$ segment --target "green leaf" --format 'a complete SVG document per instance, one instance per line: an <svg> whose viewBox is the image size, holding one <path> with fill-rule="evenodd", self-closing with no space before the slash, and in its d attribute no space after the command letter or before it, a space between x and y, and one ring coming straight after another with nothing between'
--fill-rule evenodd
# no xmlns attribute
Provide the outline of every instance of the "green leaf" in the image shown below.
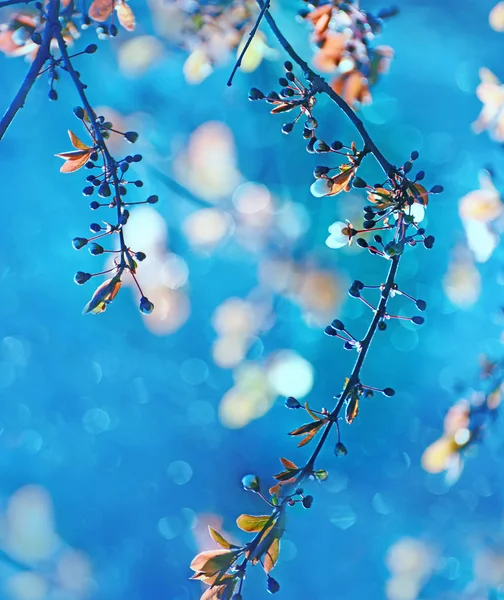
<svg viewBox="0 0 504 600"><path fill-rule="evenodd" d="M238 547L234 545L229 542L216 530L210 526L208 527L210 535L214 541L222 547L226 549L229 549L236 548Z"/></svg>
<svg viewBox="0 0 504 600"><path fill-rule="evenodd" d="M321 417L320 417L314 413L313 412L309 407L308 402L306 402L304 407L305 409L315 422L321 420Z"/></svg>
<svg viewBox="0 0 504 600"><path fill-rule="evenodd" d="M238 517L236 522L239 528L247 532L260 532L272 520L270 515L256 516L243 514Z"/></svg>

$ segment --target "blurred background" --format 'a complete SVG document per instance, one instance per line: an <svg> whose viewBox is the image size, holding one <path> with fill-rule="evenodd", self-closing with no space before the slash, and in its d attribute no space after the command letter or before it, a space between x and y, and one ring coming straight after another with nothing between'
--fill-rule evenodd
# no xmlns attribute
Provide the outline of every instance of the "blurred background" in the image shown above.
<svg viewBox="0 0 504 600"><path fill-rule="evenodd" d="M331 408L355 357L322 333L325 325L338 316L355 336L363 336L371 315L346 293L355 277L370 285L383 282L386 265L354 245L337 251L324 246L328 225L340 219L360 220L365 196L357 191L331 198L315 198L309 193L314 166L328 162L305 152L300 132L282 135L283 115L270 115L266 104L247 102L249 88L276 89L285 57L266 29L231 88L225 87L236 53L218 40L202 49L189 34L180 40L185 11L168 1L130 2L137 18L136 30L99 43L99 55L75 59L94 106L121 130L137 130L141 136L134 149L145 157L135 168L145 184L137 199L158 193L160 204L135 208L127 228L127 244L148 254L139 271L140 282L157 309L149 316L139 314L134 288L123 289L103 316L80 315L93 289L72 283L74 272L106 269L104 258L73 251L70 239L86 234L88 223L96 220L81 192L85 174L62 175L56 153L69 150L67 128L84 137L71 108L78 103L74 88L64 77L58 83L59 102L47 101L47 81L39 81L0 146L2 212L0 244L0 598L8 600L195 600L202 594L199 582L189 582L189 562L198 551L212 547L207 531L209 523L239 541L236 516L264 510L256 497L241 490L240 477L252 471L266 481L280 469L279 456L301 461L311 448L298 450L286 433L301 424L299 413L283 408L284 396L293 395L316 408ZM409 249L397 278L403 290L428 302L427 322L421 329L406 321L393 322L375 341L363 370L365 384L396 388L396 395L365 400L354 426L341 428L349 456L336 459L329 444L318 464L330 472L328 482L310 488L316 499L312 511L293 508L275 577L281 582L281 598L333 599L504 598L502 426L496 421L456 482L421 468L421 453L441 434L446 411L460 396L458 389L478 378L480 355L501 356L499 233L504 172L499 123L503 89L486 74L490 92L483 96L492 131L476 135L473 125L483 106L476 94L483 66L502 79L504 38L488 20L496 0L398 1L400 15L388 20L379 41L395 49L390 70L372 90L372 103L360 110L374 139L389 161L401 165L417 149L428 186L442 183L446 193L431 198L425 224L437 240L433 250ZM288 38L305 58L313 57L306 26L293 18L302 2L278 1L272 9ZM343 114L321 98L316 114L324 140L359 141ZM3 111L17 91L27 69L24 59L0 56L0 103ZM266 598L264 577L257 568L247 580L247 598ZM76 50L97 39L91 29L75 42ZM397 314L411 315L411 306L397 298ZM364 7L375 12L384 6L379 0L367 0ZM132 150L116 141L113 151L120 157ZM369 164L362 176L378 178L376 167ZM493 169L491 185L483 169Z"/></svg>

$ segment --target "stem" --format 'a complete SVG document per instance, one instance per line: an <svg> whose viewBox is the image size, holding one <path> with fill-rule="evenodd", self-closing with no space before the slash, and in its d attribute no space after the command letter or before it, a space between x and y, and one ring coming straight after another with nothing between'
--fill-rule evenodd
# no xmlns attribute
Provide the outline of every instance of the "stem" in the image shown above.
<svg viewBox="0 0 504 600"><path fill-rule="evenodd" d="M67 48L66 43L62 36L61 25L58 25L55 29L55 37L57 41L65 67L73 82L78 93L84 108L89 116L95 137L104 155L107 169L112 175L113 186L115 192L118 222L120 222L122 208L123 204L119 188L120 183L117 174L117 165L107 146L100 127L95 113L89 102L85 93L85 88L73 66ZM124 254L127 250L124 238L122 227L119 231L121 254L121 259L120 268L124 268L125 264Z"/></svg>
<svg viewBox="0 0 504 600"><path fill-rule="evenodd" d="M243 58L249 47L265 14L269 8L270 4L270 0L266 0L264 2L259 15L254 26L250 32L247 41L236 62L227 83L227 86L231 86L233 81L234 76L240 66L241 66Z"/></svg>
<svg viewBox="0 0 504 600"><path fill-rule="evenodd" d="M347 383L335 407L330 415L330 419L313 453L302 470L299 479L295 482L298 484L310 474L316 459L321 451L326 441L333 424L338 418L340 412L352 388L360 380L360 372L381 319L386 314L386 307L395 279L400 259L400 256L395 256L392 260L387 276L386 282L381 295L381 299L372 321L364 338L361 343L361 350L352 371Z"/></svg>
<svg viewBox="0 0 504 600"><path fill-rule="evenodd" d="M55 28L59 27L58 18L60 7L60 0L50 0L48 8L47 22L44 31L41 45L18 92L0 121L0 140L1 140L17 113L24 105L27 97L33 85L44 65L51 55L49 49ZM0 8L16 2L11 1L0 3Z"/></svg>
<svg viewBox="0 0 504 600"><path fill-rule="evenodd" d="M365 146L375 157L387 176L394 170L393 166L383 155L371 138L363 124L352 109L343 98L338 95L324 79L319 74L312 70L309 66L296 52L280 30L268 9L269 2L262 0L257 0L271 29L278 41L294 62L298 64L306 75L314 84L317 88L317 91L324 93L332 99L351 121L356 128L364 142Z"/></svg>

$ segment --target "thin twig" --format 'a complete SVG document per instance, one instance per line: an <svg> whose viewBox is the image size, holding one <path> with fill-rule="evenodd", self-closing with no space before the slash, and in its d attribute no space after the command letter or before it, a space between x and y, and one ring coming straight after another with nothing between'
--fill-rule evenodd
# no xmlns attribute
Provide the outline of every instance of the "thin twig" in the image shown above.
<svg viewBox="0 0 504 600"><path fill-rule="evenodd" d="M361 136L366 148L373 154L384 171L388 176L394 169L393 165L386 159L373 141L362 122L345 100L334 91L331 87L319 74L312 70L309 66L296 52L278 27L267 6L270 2L262 0L257 0L261 10L265 10L265 18L278 41L291 58L303 71L309 80L311 80L317 87L317 91L326 94L332 99L351 121Z"/></svg>
<svg viewBox="0 0 504 600"><path fill-rule="evenodd" d="M346 381L342 391L337 397L336 405L328 417L320 438L313 452L307 461L290 484L284 485L282 489L282 498L279 504L273 508L271 515L266 524L246 546L249 556L253 554L259 544L263 541L265 532L272 523L291 500L291 490L296 488L314 473L315 462L326 443L331 431L334 425L338 430L338 442L339 438L338 420L340 412L348 399L360 382L360 373L369 350L380 323L386 315L387 304L394 286L400 260L400 254L392 256L385 284L382 286L380 300L366 334L360 344L359 353L350 375ZM384 156L374 142L361 121L344 99L340 97L320 75L311 69L307 63L300 57L279 29L275 21L269 12L269 0L257 0L261 10L246 47L247 48L263 17L266 19L273 33L283 48L294 62L303 70L305 76L311 83L316 93L324 93L331 98L350 120L357 130L362 138L366 155L371 152L385 173L389 178L395 172L395 168ZM230 77L229 85L240 64L242 53ZM247 565L246 559L239 568L245 569Z"/></svg>
<svg viewBox="0 0 504 600"><path fill-rule="evenodd" d="M50 56L49 48L53 37L54 29L54 24L58 22L58 18L60 6L60 0L51 0L48 7L48 20L42 38L42 43L19 90L5 113L0 121L0 140L1 140L17 113L23 106L30 91L44 65ZM0 4L0 8L6 4L5 2ZM13 4L12 1L7 3Z"/></svg>
<svg viewBox="0 0 504 600"><path fill-rule="evenodd" d="M270 0L266 0L261 7L261 11L258 17L254 26L250 32L248 39L235 64L232 72L227 82L227 86L231 86L233 81L234 76L240 66L241 66L243 58L249 47L267 10L269 9L270 4Z"/></svg>
<svg viewBox="0 0 504 600"><path fill-rule="evenodd" d="M19 4L27 4L32 2L35 0L5 0L1 2L0 3L0 9L9 6Z"/></svg>
<svg viewBox="0 0 504 600"><path fill-rule="evenodd" d="M119 187L120 183L117 173L117 163L111 155L104 138L95 113L85 93L85 88L72 64L60 26L55 29L55 37L57 41L66 70L70 76L78 93L84 108L89 116L95 137L99 144L105 158L108 170L112 173L112 179L115 193L118 222L120 221L123 204ZM125 242L122 228L120 228L119 233L121 253L121 260L120 269L123 270L126 264L125 259L125 254L128 249Z"/></svg>

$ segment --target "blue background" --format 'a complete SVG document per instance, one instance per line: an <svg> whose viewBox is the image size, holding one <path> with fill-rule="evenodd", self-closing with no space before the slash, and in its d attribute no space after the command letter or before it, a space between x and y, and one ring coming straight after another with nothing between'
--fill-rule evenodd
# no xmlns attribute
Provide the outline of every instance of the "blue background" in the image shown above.
<svg viewBox="0 0 504 600"><path fill-rule="evenodd" d="M59 102L47 102L46 81L39 81L0 146L1 183L0 290L0 506L6 507L10 496L28 483L44 487L52 497L57 531L66 544L84 551L92 565L92 600L196 599L201 592L198 583L189 583L189 563L198 549L192 529L199 514L221 515L226 530L239 536L234 520L241 512L261 513L260 501L240 488L240 476L253 471L266 481L279 467L278 456L301 460L310 449L297 450L285 433L301 424L298 412L284 410L282 397L266 415L239 430L228 429L219 422L218 403L232 384L232 371L215 366L210 349L216 336L210 315L229 296L244 297L257 282L258 255L244 250L231 238L208 255L194 251L181 233L182 219L200 206L173 190L149 166L149 153L145 153L144 191L160 195L159 213L169 225L171 250L184 258L189 269L190 318L173 335L157 336L146 330L129 289L122 290L105 315L84 317L80 313L91 289L73 285L73 272L95 268L97 259L72 250L69 240L84 233L93 216L81 194L83 175L59 175L60 160L52 155L69 149L66 129L78 127L70 109L78 102L72 85L62 77ZM318 462L331 473L325 485L311 484L315 500L312 511L293 508L286 535L285 555L275 572L284 598L338 599L387 598L387 551L402 538L416 538L428 547L432 562L418 598L487 598L488 586L475 569L476 555L486 549L502 555L502 478L499 422L453 488L420 468L423 449L441 433L443 414L456 399L455 384L477 376L479 354L499 352L497 258L480 266L484 293L470 310L456 309L445 296L442 285L455 245L465 239L456 204L461 196L477 186L478 169L489 164L502 170L501 148L484 134L476 137L470 127L482 107L475 95L479 67L486 66L502 78L503 37L487 25L492 0L399 2L401 14L388 22L380 41L396 49L390 73L373 89L374 104L362 112L374 139L390 161L400 164L415 149L421 153L418 166L426 171L428 184L442 183L446 193L431 200L427 227L436 238L435 249L409 251L399 281L404 289L428 302L426 326L413 330L394 323L375 341L362 373L368 384L397 389L395 398L376 397L365 404L353 427L343 426L343 439L350 452L344 459L334 457L329 446ZM245 178L306 206L310 227L295 252L339 273L371 283L383 281L386 265L361 251L337 252L324 247L327 226L343 215L338 198L314 199L309 192L313 168L320 160L304 152L300 135L282 136L282 118L269 115L265 105L246 101L250 86L271 90L282 73L281 60L264 62L254 74L238 73L231 90L225 84L233 59L198 86L187 85L181 70L186 54L168 47L164 57L138 78L125 78L118 72L116 55L126 31L116 41L100 43L99 55L77 59L92 102L127 115L142 110L153 124L146 133L152 146L168 157L185 144L196 127L209 120L223 121L235 134L238 165ZM315 366L315 383L308 399L313 407L330 406L355 357L303 320L299 308L282 297L275 304L276 322L252 357L258 359L279 348L292 348ZM17 90L27 66L21 59L0 58L0 104L5 108ZM355 135L343 115L326 101L320 101L317 114L326 136L351 141ZM284 1L274 11L287 36L305 57L310 55L305 28L292 19L296 7ZM4 587L1 597L12 598L7 582L17 571L32 570L51 580L55 559L19 565L6 550L0 574ZM368 315L347 300L337 314L354 332L364 333ZM102 433L91 433L82 420L91 409L105 410L111 425ZM208 372L200 383L187 382L181 367L189 358L205 362ZM259 568L247 581L246 598L267 597ZM149 11L132 1L142 33L152 33ZM72 594L50 586L46 598L75 598ZM177 466L190 477L182 486L175 483ZM77 42L78 48L95 39L90 31ZM204 419L193 418L202 405L207 412ZM371 10L381 5L371 0L365 6Z"/></svg>

